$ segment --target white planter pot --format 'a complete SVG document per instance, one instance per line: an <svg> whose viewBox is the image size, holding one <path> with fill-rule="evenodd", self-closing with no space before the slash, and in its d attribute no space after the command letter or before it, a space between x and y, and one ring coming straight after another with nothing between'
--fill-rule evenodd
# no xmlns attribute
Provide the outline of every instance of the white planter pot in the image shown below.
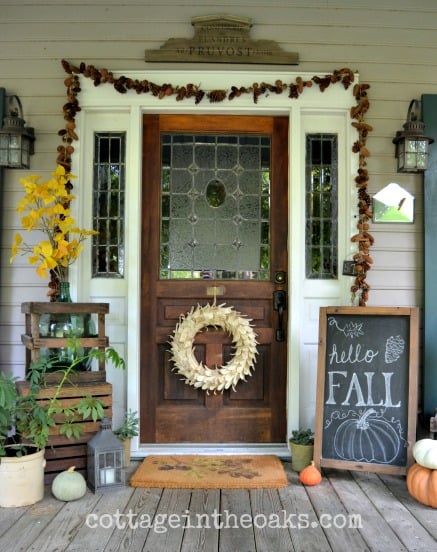
<svg viewBox="0 0 437 552"><path fill-rule="evenodd" d="M20 457L0 457L0 507L17 507L31 505L43 499L44 495L44 466L45 468L44 450Z"/></svg>

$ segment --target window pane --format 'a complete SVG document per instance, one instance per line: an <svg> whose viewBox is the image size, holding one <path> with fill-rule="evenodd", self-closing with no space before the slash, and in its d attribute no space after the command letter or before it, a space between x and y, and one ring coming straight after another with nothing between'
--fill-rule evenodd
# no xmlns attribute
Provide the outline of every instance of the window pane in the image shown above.
<svg viewBox="0 0 437 552"><path fill-rule="evenodd" d="M93 229L100 232L93 237L92 246L92 277L98 277L119 278L124 277L124 255L125 243L124 239L125 215L125 133L99 133L94 134L93 213Z"/></svg>
<svg viewBox="0 0 437 552"><path fill-rule="evenodd" d="M306 234L305 238L306 250L306 277L313 279L334 279L338 277L338 256L337 245L338 223L338 205L337 201L338 184L337 136L332 134L312 134L306 136L306 176L305 180L306 196Z"/></svg>
<svg viewBox="0 0 437 552"><path fill-rule="evenodd" d="M268 279L270 275L270 137L237 135L192 135L166 134L161 137L161 165L160 277L167 279L209 278L224 279Z"/></svg>

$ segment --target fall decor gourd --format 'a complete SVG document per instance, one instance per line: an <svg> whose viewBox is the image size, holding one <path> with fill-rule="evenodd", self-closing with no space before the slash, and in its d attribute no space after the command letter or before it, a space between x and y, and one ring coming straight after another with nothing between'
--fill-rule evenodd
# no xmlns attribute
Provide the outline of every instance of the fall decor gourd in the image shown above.
<svg viewBox="0 0 437 552"><path fill-rule="evenodd" d="M425 439L422 439L418 441L413 445L412 450L412 454L417 463L424 467L431 469L437 469L437 441L429 438Z"/></svg>
<svg viewBox="0 0 437 552"><path fill-rule="evenodd" d="M54 479L52 483L52 493L58 500L65 501L73 501L82 498L86 492L86 481L82 474L75 471L75 467L73 466L58 474Z"/></svg>
<svg viewBox="0 0 437 552"><path fill-rule="evenodd" d="M408 472L406 482L409 493L419 502L425 505L437 508L437 470L433 470L420 465L417 463L412 465Z"/></svg>
<svg viewBox="0 0 437 552"><path fill-rule="evenodd" d="M309 486L314 486L320 484L322 480L321 474L314 464L314 461L311 461L311 464L306 467L301 471L299 475L299 479L304 485Z"/></svg>

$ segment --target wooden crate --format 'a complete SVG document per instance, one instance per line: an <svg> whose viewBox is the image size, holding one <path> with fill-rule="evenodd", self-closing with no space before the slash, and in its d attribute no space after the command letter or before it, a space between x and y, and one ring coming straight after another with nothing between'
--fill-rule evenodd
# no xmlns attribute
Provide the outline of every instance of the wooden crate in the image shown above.
<svg viewBox="0 0 437 552"><path fill-rule="evenodd" d="M103 352L109 344L109 341L105 334L105 317L109 312L109 303L75 303L53 302L26 302L21 304L21 310L25 315L25 332L21 337L22 342L26 349L26 374L28 370L30 363L36 361L39 357L41 348L53 349L62 348L67 346L67 338L63 337L41 337L39 326L41 316L47 314L63 314L67 315L80 314L93 314L97 316L97 335L93 337L82 337L78 339L79 345L86 348L97 348ZM99 366L98 370L91 372L78 372L78 379L85 382L89 380L102 382L106 381L105 367L105 361L103 358L98 361Z"/></svg>
<svg viewBox="0 0 437 552"><path fill-rule="evenodd" d="M94 422L90 419L78 422L84 426L84 432L79 439L69 438L59 434L59 428L52 429L45 453L46 462L45 473L45 483L50 483L58 473L73 466L86 477L87 465L87 443L100 429L100 421ZM60 403L65 406L74 404L84 396L90 395L101 400L104 405L104 415L112 421L112 385L106 382L88 383L81 382L76 385L69 385L64 387L59 396ZM55 389L51 384L41 389L37 399L44 403L53 396ZM29 384L25 381L18 381L17 386L20 395L26 395L29 391Z"/></svg>

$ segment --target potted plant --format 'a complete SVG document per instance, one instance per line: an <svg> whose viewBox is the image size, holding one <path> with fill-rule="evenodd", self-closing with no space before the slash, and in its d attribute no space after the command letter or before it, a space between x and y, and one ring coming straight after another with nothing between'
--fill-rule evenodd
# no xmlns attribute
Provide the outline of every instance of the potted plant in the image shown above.
<svg viewBox="0 0 437 552"><path fill-rule="evenodd" d="M78 422L90 419L96 421L104 416L104 405L100 399L85 394L74 404L63 404L59 398L65 386L74 385L69 377L75 372L75 368L84 360L84 356L78 356L59 372L59 380L51 389L50 398L42 400L37 396L45 387L45 375L50 369L51 361L41 357L30 365L27 377L28 386L25 393L20 393L17 386L18 378L0 372L0 489L0 506L8 507L29 505L41 500L44 494L44 450L54 430L69 438L78 438L83 432L83 426ZM87 353L87 357L102 358L102 356L116 367L125 369L124 361L113 348L109 347L104 351L93 349ZM73 348L78 344L72 338L68 345Z"/></svg>
<svg viewBox="0 0 437 552"><path fill-rule="evenodd" d="M313 430L309 428L307 429L300 428L299 430L293 430L290 438L289 439L289 446L291 454L292 463L292 467L294 470L300 472L313 461L314 441L314 434Z"/></svg>
<svg viewBox="0 0 437 552"><path fill-rule="evenodd" d="M132 437L139 436L139 425L138 412L129 409L125 414L123 424L113 432L124 445L125 449L125 461L126 467L130 462L130 446Z"/></svg>

